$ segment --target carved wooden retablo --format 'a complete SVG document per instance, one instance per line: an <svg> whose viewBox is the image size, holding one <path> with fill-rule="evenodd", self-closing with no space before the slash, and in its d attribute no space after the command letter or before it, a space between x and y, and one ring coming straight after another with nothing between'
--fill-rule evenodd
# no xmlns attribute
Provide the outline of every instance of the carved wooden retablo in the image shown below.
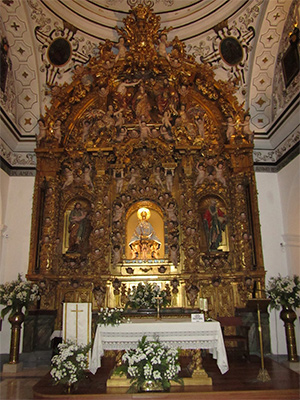
<svg viewBox="0 0 300 400"><path fill-rule="evenodd" d="M98 54L92 57L87 65L75 67L72 82L53 87L51 105L40 119L40 133L37 138L37 171L35 184L29 270L27 277L42 287L41 309L61 311L61 301L83 302L92 301L94 310L102 306L124 306L130 286L146 280L159 283L171 296L171 307L198 307L198 298L208 298L210 316L233 315L235 307L243 307L247 302L253 282L257 282L263 290L265 273L263 263L256 189L252 158L253 142L245 110L236 100L233 83L215 80L213 69L207 64L197 64L178 37L168 42L168 29L160 28L160 19L148 8L141 5L132 9L120 28L116 28L119 38L118 44L107 40L99 45Z"/></svg>

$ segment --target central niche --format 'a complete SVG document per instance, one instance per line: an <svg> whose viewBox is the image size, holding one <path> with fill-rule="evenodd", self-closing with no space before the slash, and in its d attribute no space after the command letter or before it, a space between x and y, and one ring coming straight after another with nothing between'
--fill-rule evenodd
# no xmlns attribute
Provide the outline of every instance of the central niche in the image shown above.
<svg viewBox="0 0 300 400"><path fill-rule="evenodd" d="M126 216L126 236L125 255L126 259L136 260L165 259L165 239L164 218L161 209L154 203L150 201L141 201L132 205L129 209Z"/></svg>

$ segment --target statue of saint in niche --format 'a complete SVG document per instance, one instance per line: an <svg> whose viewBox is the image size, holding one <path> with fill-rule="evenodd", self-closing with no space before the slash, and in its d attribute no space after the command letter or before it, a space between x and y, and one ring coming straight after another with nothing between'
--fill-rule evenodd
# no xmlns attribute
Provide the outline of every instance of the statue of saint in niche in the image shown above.
<svg viewBox="0 0 300 400"><path fill-rule="evenodd" d="M149 220L151 214L149 209L143 207L138 210L137 214L139 221L129 242L132 254L132 259L142 259L157 258L159 249L161 245L161 242L157 236L154 229Z"/></svg>
<svg viewBox="0 0 300 400"><path fill-rule="evenodd" d="M67 253L82 253L84 250L88 242L88 238L90 233L90 222L88 217L88 213L82 206L81 202L76 202L73 209L71 211L69 217L69 223L68 227L69 237L69 244L68 248Z"/></svg>
<svg viewBox="0 0 300 400"><path fill-rule="evenodd" d="M225 231L227 220L225 213L218 207L216 199L211 199L209 206L205 211L203 218L204 220L204 225L208 240L209 250L218 250L219 247L222 241L222 232Z"/></svg>

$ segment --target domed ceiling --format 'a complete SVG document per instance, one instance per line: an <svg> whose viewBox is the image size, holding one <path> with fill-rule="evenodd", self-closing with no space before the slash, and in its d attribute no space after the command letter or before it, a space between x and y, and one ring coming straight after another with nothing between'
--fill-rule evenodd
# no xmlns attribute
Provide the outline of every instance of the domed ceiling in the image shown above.
<svg viewBox="0 0 300 400"><path fill-rule="evenodd" d="M201 0L197 1L159 0L2 0L1 5L1 127L1 139L0 148L3 168L11 175L23 174L34 175L36 136L38 132L38 120L50 103L51 95L56 86L71 81L75 68L79 65L85 65L93 55L97 54L99 43L104 43L106 39L117 43L119 36L116 27L121 28L131 8L141 4L150 6L160 18L161 28L169 28L168 41L177 37L186 44L186 51L200 63L209 63L214 69L217 79L229 81L235 86L237 99L251 115L251 127L255 134L254 162L257 169L275 171L297 153L297 145L299 141L299 57L297 65L297 56L299 49L299 32L298 28L299 8L297 0Z"/></svg>

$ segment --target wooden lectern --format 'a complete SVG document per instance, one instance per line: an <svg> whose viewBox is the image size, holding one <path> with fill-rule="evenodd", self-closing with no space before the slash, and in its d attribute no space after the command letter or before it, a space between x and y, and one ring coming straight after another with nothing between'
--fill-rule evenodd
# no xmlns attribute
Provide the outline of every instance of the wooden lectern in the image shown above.
<svg viewBox="0 0 300 400"><path fill-rule="evenodd" d="M261 358L261 368L258 375L257 380L264 382L267 382L271 380L271 379L267 371L264 367L264 359L263 342L262 333L261 318L261 314L260 316L261 311L267 312L267 308L270 303L270 299L260 298L252 298L254 299L249 299L246 305L246 307L254 311L257 311L258 323L258 329L260 346Z"/></svg>

